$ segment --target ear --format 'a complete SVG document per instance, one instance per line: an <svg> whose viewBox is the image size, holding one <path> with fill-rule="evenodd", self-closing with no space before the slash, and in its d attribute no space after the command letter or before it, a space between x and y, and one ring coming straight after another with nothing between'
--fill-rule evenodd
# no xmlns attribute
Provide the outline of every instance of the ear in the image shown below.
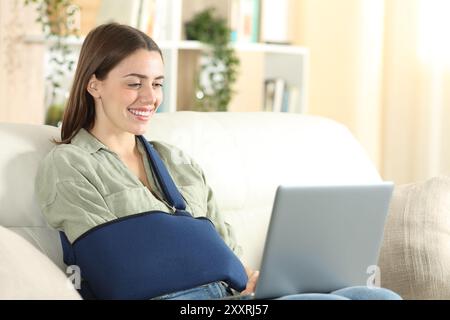
<svg viewBox="0 0 450 320"><path fill-rule="evenodd" d="M96 74L92 75L87 85L87 86L86 90L92 95L94 99L96 99L100 98L100 94L99 90L100 82L96 77L95 75Z"/></svg>

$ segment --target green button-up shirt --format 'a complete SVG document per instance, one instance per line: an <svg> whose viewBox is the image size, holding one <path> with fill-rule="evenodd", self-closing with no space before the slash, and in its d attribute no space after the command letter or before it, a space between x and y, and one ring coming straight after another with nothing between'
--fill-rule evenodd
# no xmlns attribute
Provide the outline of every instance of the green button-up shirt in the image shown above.
<svg viewBox="0 0 450 320"><path fill-rule="evenodd" d="M146 175L152 190L150 191L120 159L117 154L110 150L86 130L82 128L69 144L56 145L40 163L35 182L37 198L42 212L50 226L58 230L64 231L71 243L84 233L94 227L121 217L153 210L158 210L173 213L163 194L148 160L144 146L136 139L139 150L143 158ZM187 209L194 217L206 216L213 222L217 230L227 244L239 257L242 249L237 245L231 227L220 214L212 192L199 165L179 149L166 143L151 141L165 164L179 190L186 201Z"/></svg>

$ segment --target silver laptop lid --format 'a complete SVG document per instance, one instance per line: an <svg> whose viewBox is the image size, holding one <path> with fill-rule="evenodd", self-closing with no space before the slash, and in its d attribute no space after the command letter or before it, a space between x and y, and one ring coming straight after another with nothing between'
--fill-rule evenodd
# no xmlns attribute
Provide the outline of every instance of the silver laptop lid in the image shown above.
<svg viewBox="0 0 450 320"><path fill-rule="evenodd" d="M319 186L280 186L277 190L261 265L261 271L255 294L255 298L273 298L295 293L326 293L349 286L366 285L376 267L383 234L385 221L393 188L393 182L385 182L369 185Z"/></svg>

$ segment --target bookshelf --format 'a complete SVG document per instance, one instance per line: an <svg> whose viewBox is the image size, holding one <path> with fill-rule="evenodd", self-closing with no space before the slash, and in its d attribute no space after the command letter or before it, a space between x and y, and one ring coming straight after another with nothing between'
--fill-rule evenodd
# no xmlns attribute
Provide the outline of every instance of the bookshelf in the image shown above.
<svg viewBox="0 0 450 320"><path fill-rule="evenodd" d="M247 37L239 37L231 44L236 50L241 61L239 77L235 88L236 94L229 106L229 111L264 111L264 84L266 79L274 79L281 78L298 92L298 98L294 110L304 113L307 109L307 102L309 63L309 49L298 46L255 42L255 37L251 35ZM156 41L164 47L164 51L170 58L169 74L171 82L166 93L166 100L163 107L165 111L186 110L191 110L193 101L195 68L202 51L206 49L204 45L196 41L185 40L184 24L192 18L194 14L208 7L216 7L216 13L228 20L233 30L233 23L239 24L233 14L236 6L242 5L243 0L169 0L173 13L166 16L171 25L165 33L169 38L164 39L155 37ZM260 6L255 10L260 12L259 17L267 16L262 7L264 1L254 1L249 0L250 5L254 10L255 2ZM239 38L248 38L241 42ZM292 1L286 1L292 6Z"/></svg>
<svg viewBox="0 0 450 320"><path fill-rule="evenodd" d="M164 55L166 79L164 89L164 100L158 112L170 112L186 110L192 110L194 93L194 80L200 55L203 50L207 50L206 46L199 42L185 40L184 24L192 18L195 13L212 6L216 9L216 13L225 18L231 23L237 23L233 16L236 5L244 1L250 2L254 0L142 0L139 5L152 3L153 11L159 13L152 18L147 16L138 18L140 26L136 20L124 21L122 17L115 20L119 22L127 23L147 32L158 43ZM307 102L309 63L309 50L303 47L284 44L269 44L255 41L254 37L241 42L238 36L236 41L230 43L236 50L241 61L237 83L234 89L236 93L230 104L229 111L263 111L265 103L265 83L267 79L283 79L290 88L294 88L297 98L294 106L288 110L296 112L307 112ZM75 39L68 39L68 43L75 48L74 53L78 54L83 38ZM102 15L101 10L105 3L95 0L99 3L95 7L97 17ZM260 17L264 16L263 0L254 1L259 5ZM39 42L44 40L37 36L29 36L27 42ZM141 22L155 21L151 29ZM95 15L90 11L89 16ZM84 26L85 31L90 29ZM84 14L82 6L82 19ZM293 0L287 0L290 4Z"/></svg>

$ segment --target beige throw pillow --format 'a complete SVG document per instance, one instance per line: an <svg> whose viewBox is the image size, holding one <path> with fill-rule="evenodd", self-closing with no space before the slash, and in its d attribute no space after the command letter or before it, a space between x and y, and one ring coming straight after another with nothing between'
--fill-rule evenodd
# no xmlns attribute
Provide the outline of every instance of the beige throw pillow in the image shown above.
<svg viewBox="0 0 450 320"><path fill-rule="evenodd" d="M379 264L381 271L381 285L398 293L405 299L450 299L450 176L435 177L423 182L399 186L395 188L385 228L384 238L380 254Z"/></svg>
<svg viewBox="0 0 450 320"><path fill-rule="evenodd" d="M0 299L81 299L78 293L70 283L65 275L51 260L23 238L11 231L1 226L0 227Z"/></svg>

